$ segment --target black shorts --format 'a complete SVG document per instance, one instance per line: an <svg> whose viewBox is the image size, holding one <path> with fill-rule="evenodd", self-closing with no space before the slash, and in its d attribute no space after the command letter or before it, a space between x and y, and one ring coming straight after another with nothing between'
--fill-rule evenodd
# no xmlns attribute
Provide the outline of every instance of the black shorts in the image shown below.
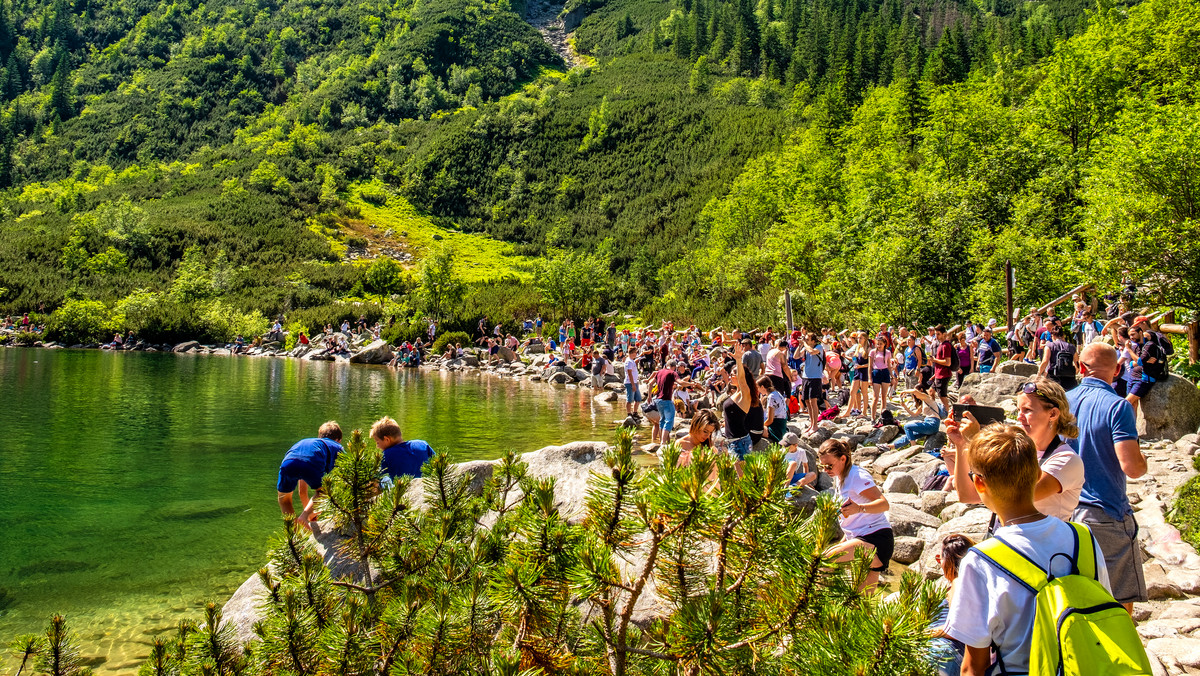
<svg viewBox="0 0 1200 676"><path fill-rule="evenodd" d="M875 548L875 556L880 560L880 567L871 567L871 571L881 572L887 569L893 556L895 543L893 530L890 528L886 528L864 535L855 538L871 545Z"/></svg>
<svg viewBox="0 0 1200 676"><path fill-rule="evenodd" d="M804 401L821 399L822 394L822 379L818 378L802 378L802 395L801 399Z"/></svg>
<svg viewBox="0 0 1200 676"><path fill-rule="evenodd" d="M934 393L941 397L947 397L948 393L948 388L950 380L949 378L932 378L931 385Z"/></svg>
<svg viewBox="0 0 1200 676"><path fill-rule="evenodd" d="M769 376L776 391L778 392L786 398L790 396L791 390L789 381L784 376L778 376L772 375Z"/></svg>

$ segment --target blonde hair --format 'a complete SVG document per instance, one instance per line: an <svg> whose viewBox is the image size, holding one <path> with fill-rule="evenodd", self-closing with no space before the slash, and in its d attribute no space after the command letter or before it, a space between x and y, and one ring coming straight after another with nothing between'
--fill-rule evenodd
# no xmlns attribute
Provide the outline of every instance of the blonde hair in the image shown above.
<svg viewBox="0 0 1200 676"><path fill-rule="evenodd" d="M1035 442L1020 427L1013 425L993 424L982 429L971 442L968 448L968 459L973 472L984 479L988 492L1000 502L1011 503L1024 499L1032 500L1035 486L1041 475Z"/></svg>
<svg viewBox="0 0 1200 676"><path fill-rule="evenodd" d="M371 428L370 433L370 437L374 439L381 440L385 438L397 439L401 438L401 429L397 422L389 416L385 416L374 423Z"/></svg>
<svg viewBox="0 0 1200 676"><path fill-rule="evenodd" d="M1075 416L1071 413L1065 390L1059 383L1046 376L1038 376L1032 382L1037 386L1037 393L1025 396L1037 397L1045 404L1057 409L1060 414L1057 421L1056 434L1069 438L1076 438L1080 435Z"/></svg>

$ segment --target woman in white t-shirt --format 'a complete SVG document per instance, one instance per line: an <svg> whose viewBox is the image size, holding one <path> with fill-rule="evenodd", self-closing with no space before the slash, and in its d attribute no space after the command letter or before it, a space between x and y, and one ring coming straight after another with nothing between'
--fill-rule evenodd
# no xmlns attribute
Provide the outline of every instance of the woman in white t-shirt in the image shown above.
<svg viewBox="0 0 1200 676"><path fill-rule="evenodd" d="M787 403L783 395L776 390L773 379L768 376L762 376L757 380L762 392L761 399L765 418L764 422L769 440L773 443L780 443L784 435L788 433L787 422L788 410Z"/></svg>
<svg viewBox="0 0 1200 676"><path fill-rule="evenodd" d="M1045 376L1039 376L1024 385L1017 397L1018 423L1036 444L1042 473L1035 488L1034 505L1041 513L1054 516L1064 521L1072 520L1084 481L1085 470L1083 461L1064 440L1077 437L1079 432L1067 401L1066 394L1061 385ZM970 440L979 429L972 419L955 423L947 420L947 434L955 450L947 454L944 448L943 455L948 471L954 476L960 502L979 504L981 500L968 476L970 469L965 452Z"/></svg>
<svg viewBox="0 0 1200 676"><path fill-rule="evenodd" d="M834 479L834 489L842 502L839 523L844 533L842 541L827 550L826 554L834 557L837 562L852 561L858 549L865 548L875 553L870 565L870 572L864 582L864 588L876 585L881 572L888 568L894 549L894 533L886 515L890 504L869 474L852 463L850 446L840 439L830 439L823 443L819 450L821 469Z"/></svg>

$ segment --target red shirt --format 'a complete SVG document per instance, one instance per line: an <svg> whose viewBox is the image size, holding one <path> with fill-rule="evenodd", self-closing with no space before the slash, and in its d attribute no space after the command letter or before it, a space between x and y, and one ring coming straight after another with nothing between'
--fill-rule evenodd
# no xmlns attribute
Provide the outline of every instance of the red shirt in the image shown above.
<svg viewBox="0 0 1200 676"><path fill-rule="evenodd" d="M940 360L950 360L952 351L954 350L953 345L948 341L944 341L938 345L935 357ZM950 366L940 364L935 362L934 367L934 378L943 379L948 379L951 374Z"/></svg>

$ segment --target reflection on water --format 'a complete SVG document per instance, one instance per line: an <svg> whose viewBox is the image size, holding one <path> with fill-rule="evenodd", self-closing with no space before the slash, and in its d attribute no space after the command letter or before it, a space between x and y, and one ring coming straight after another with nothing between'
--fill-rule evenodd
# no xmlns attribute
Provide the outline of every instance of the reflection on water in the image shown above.
<svg viewBox="0 0 1200 676"><path fill-rule="evenodd" d="M457 461L496 457L509 448L522 452L569 440L609 438L614 409L595 406L588 389L563 388L478 374L433 373L295 360L160 354L0 349L0 400L4 407L5 446L0 455L0 504L6 505L6 530L0 550L0 644L21 633L41 631L51 612L63 612L81 636L84 650L99 674L132 674L155 634L170 630L181 618L200 618L200 607L206 600L222 600L262 563L267 542L279 523L274 484L281 455L298 438L313 435L321 422L336 418L347 432L388 414L398 419L406 438L422 438Z"/></svg>

